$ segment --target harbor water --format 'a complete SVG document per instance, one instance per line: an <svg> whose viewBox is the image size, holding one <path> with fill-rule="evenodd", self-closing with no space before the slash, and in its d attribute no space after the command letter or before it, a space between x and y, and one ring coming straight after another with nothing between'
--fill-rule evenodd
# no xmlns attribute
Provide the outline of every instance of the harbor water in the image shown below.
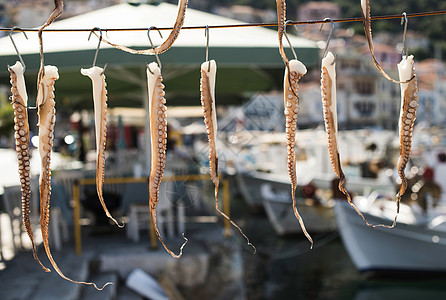
<svg viewBox="0 0 446 300"><path fill-rule="evenodd" d="M247 288L247 299L251 300L270 299L320 299L343 300L388 299L446 299L446 276L431 276L424 274L413 274L409 273L375 276L371 274L362 274L357 271L344 247L337 231L329 233L312 235L314 242L314 248L310 251L310 243L301 235L293 235L282 237L277 236L264 214L252 215L241 212L246 211L241 200L235 202L233 206L234 210L243 215L245 233L250 237L257 250L255 256L250 252L250 248L245 245L243 251L245 274L245 281ZM243 245L244 241L241 237L239 241Z"/></svg>

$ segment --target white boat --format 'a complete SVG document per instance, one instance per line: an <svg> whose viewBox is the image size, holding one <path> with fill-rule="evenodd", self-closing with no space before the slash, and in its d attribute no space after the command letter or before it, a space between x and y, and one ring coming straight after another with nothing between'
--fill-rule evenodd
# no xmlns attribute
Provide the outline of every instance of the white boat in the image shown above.
<svg viewBox="0 0 446 300"><path fill-rule="evenodd" d="M262 197L260 191L260 185L265 182L262 177L260 172L247 172L245 173L237 173L235 176L237 184L238 189L240 193L252 212L258 212L263 210Z"/></svg>
<svg viewBox="0 0 446 300"><path fill-rule="evenodd" d="M276 182L275 184L267 183L262 184L260 189L263 200L264 209L270 222L277 234L282 235L298 233L302 232L300 225L294 213L292 205L292 200L290 194L290 186L286 182L286 188L281 184ZM337 230L333 207L333 201L324 202L316 204L314 203L308 203L301 197L297 197L297 208L304 221L307 232L314 233L327 232Z"/></svg>
<svg viewBox="0 0 446 300"><path fill-rule="evenodd" d="M397 226L391 229L382 227L371 228L366 225L362 219L348 203L343 201L337 201L335 208L336 217L342 240L353 262L358 270L362 272L416 271L423 272L446 272L446 261L444 257L446 250L446 231L444 209L439 208L427 218L419 209L401 203ZM357 204L370 224L392 224L396 209L395 202L380 198L378 193L374 193L365 201Z"/></svg>
<svg viewBox="0 0 446 300"><path fill-rule="evenodd" d="M261 172L252 172L243 174L237 174L240 191L248 204L253 209L260 209L259 204L263 208L270 222L277 234L282 235L298 233L302 232L299 223L294 214L292 204L290 180L288 174L277 174ZM310 203L306 202L297 190L296 197L298 210L304 220L306 228L309 232L326 232L336 230L336 223L333 209L334 201L324 201L320 203Z"/></svg>

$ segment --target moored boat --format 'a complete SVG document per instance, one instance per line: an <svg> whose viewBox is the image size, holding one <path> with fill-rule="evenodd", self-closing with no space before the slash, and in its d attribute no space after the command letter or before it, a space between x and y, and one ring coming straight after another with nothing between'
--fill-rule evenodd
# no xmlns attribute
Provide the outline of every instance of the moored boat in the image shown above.
<svg viewBox="0 0 446 300"><path fill-rule="evenodd" d="M442 214L443 210L439 208L435 209L437 213L428 214L432 217L427 217L422 211L408 205L401 204L398 222L395 228L387 228L381 227L369 228L346 201L337 201L335 208L336 218L343 243L357 269L362 272L404 272L413 271L435 273L446 272L446 262L443 258L446 250L446 218ZM395 203L386 199L380 199L377 194L373 194L371 199L364 199L365 205L357 204L370 224L382 224L391 225L395 214Z"/></svg>
<svg viewBox="0 0 446 300"><path fill-rule="evenodd" d="M261 192L265 211L270 222L277 234L281 235L301 233L302 231L298 221L293 212L292 202L289 185L288 183L287 188L279 186L278 190L276 182L276 188L270 184L266 183L261 186ZM303 219L308 232L313 233L317 233L333 231L337 228L334 214L332 201L307 203L303 197L297 197L297 208Z"/></svg>

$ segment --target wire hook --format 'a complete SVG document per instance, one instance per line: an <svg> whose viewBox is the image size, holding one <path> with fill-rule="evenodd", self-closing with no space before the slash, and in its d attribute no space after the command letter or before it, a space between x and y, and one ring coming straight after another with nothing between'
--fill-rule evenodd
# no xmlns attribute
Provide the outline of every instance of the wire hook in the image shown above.
<svg viewBox="0 0 446 300"><path fill-rule="evenodd" d="M160 69L161 71L162 65L159 58L158 53L157 53L154 45L150 36L150 32L152 29L156 29L159 33L160 37L163 38L161 32L157 27L153 26L152 26L148 29L147 34L148 38L151 45L152 49L154 49L154 51L156 58L157 61ZM150 69L148 65L147 66L147 67L149 71L153 76L154 74Z"/></svg>
<svg viewBox="0 0 446 300"><path fill-rule="evenodd" d="M295 59L297 60L297 56L295 51L290 41L286 31L287 27L289 23L293 22L292 20L288 20L285 22L284 35L290 47ZM296 28L296 32L298 30L296 25L293 26Z"/></svg>
<svg viewBox="0 0 446 300"><path fill-rule="evenodd" d="M102 39L102 30L98 27L94 27L90 32L88 39L89 40L90 40L92 33L96 30L100 31L99 32L99 40L95 54L93 62L93 68L96 64L96 62L100 46Z"/></svg>
<svg viewBox="0 0 446 300"><path fill-rule="evenodd" d="M16 26L13 26L10 31L9 36L14 47L18 56L23 67L23 72L25 72L26 68L26 66L18 49L12 37L13 31L16 30L22 31L26 39L28 39L27 35L26 35L25 31L23 31L20 27ZM9 69L9 66L8 67Z"/></svg>
<svg viewBox="0 0 446 300"><path fill-rule="evenodd" d="M209 49L209 25L206 25L205 31L206 43L206 61L210 60L208 59Z"/></svg>
<svg viewBox="0 0 446 300"><path fill-rule="evenodd" d="M205 31L206 43L206 58L205 56L206 62L209 62L209 25L206 25ZM208 63L208 72L210 72L210 63Z"/></svg>
<svg viewBox="0 0 446 300"><path fill-rule="evenodd" d="M406 12L403 12L401 20L401 24L402 26L404 22L403 42L402 53L403 58L405 56L407 56L406 41L407 30L408 20Z"/></svg>
<svg viewBox="0 0 446 300"><path fill-rule="evenodd" d="M334 29L335 25L333 20L330 18L325 18L323 22L330 21L332 26L327 40L326 43L325 48L323 53L323 57L327 57L326 56L328 52L329 43L330 43ZM322 30L323 26L326 23L322 23L320 27L320 31Z"/></svg>

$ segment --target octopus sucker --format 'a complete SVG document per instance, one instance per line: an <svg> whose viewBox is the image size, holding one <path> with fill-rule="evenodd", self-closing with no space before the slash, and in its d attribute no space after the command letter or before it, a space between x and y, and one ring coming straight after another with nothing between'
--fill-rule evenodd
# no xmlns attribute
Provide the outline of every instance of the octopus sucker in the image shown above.
<svg viewBox="0 0 446 300"><path fill-rule="evenodd" d="M299 99L296 94L298 90L298 83L301 77L306 74L307 70L304 64L297 60L293 59L288 62L285 69L284 82L284 102L285 110L286 126L290 129L286 131L287 147L287 163L291 184L291 191L294 213L299 222L303 232L311 244L311 249L313 246L313 241L306 229L303 220L298 211L295 197L295 193L297 186L296 161L295 148L295 136L297 128L296 120L299 109Z"/></svg>
<svg viewBox="0 0 446 300"><path fill-rule="evenodd" d="M402 182L398 193L396 197L397 211L392 227L395 226L399 210L400 203L402 195L404 194L407 188L407 180L404 172L411 155L412 147L412 141L413 129L416 117L416 110L418 106L418 87L415 73L414 62L414 58L412 55L408 56L406 54L398 65L400 81L405 82L409 80L409 82L400 84L401 90L401 105L399 122L400 153L397 165L398 174Z"/></svg>
<svg viewBox="0 0 446 300"><path fill-rule="evenodd" d="M382 75L387 79L395 83L406 83L409 81L413 79L414 78L410 78L404 81L399 81L395 80L388 75L381 66L377 60L375 56L373 43L372 38L371 25L370 4L369 0L361 0L361 4L363 20L363 25L366 37L372 58L373 62L375 66Z"/></svg>
<svg viewBox="0 0 446 300"><path fill-rule="evenodd" d="M255 254L256 249L247 236L243 233L242 229L223 212L219 209L218 198L219 181L218 166L218 154L216 146L217 132L217 122L215 100L215 84L216 70L217 68L215 60L211 60L203 63L201 66L201 80L200 84L201 98L201 102L203 109L204 120L207 132L209 143L209 157L210 173L211 179L215 187L215 200L217 212L230 222L233 226L239 230L243 237L247 240L247 244L253 248Z"/></svg>
<svg viewBox="0 0 446 300"><path fill-rule="evenodd" d="M159 189L165 166L165 157L167 142L167 107L163 104L166 102L164 98L165 93L163 88L161 71L157 63L153 62L147 66L149 105L151 136L151 167L149 181L149 207L151 216L151 220L156 234L163 246L170 255L175 258L180 258L184 247L188 241L183 235L185 241L180 248L180 251L178 255L172 252L165 244L158 230L156 220L156 209L159 199ZM161 138L162 142L158 142Z"/></svg>
<svg viewBox="0 0 446 300"><path fill-rule="evenodd" d="M104 70L105 69L95 66L88 69L81 69L81 74L88 77L92 80L95 122L96 148L97 155L96 166L96 181L97 193L101 204L107 216L119 227L123 227L112 216L108 210L103 197L103 190L105 162L105 151L107 130L106 126L107 102L107 94Z"/></svg>
<svg viewBox="0 0 446 300"><path fill-rule="evenodd" d="M22 221L27 234L30 239L34 258L46 272L50 272L50 269L46 268L38 258L30 217L30 201L31 197L30 182L30 176L29 172L24 172L23 170L29 171L29 127L27 109L26 111L28 97L27 96L25 83L23 66L17 61L16 64L9 68L11 83L12 103L14 111L15 131L17 157L18 161L18 167L20 176L22 209ZM17 115L22 115L24 121L18 121Z"/></svg>
<svg viewBox="0 0 446 300"><path fill-rule="evenodd" d="M321 75L321 99L322 99L325 128L327 136L328 147L331 164L335 173L339 179L338 189L347 197L348 202L362 218L369 227L381 226L383 225L372 225L367 221L362 213L353 202L351 197L345 187L346 183L346 178L342 169L337 139L338 126L337 115L336 81L335 62L335 56L329 51L322 60Z"/></svg>
<svg viewBox="0 0 446 300"><path fill-rule="evenodd" d="M183 25L188 2L188 0L179 0L178 5L178 11L175 23L171 32L168 37L160 46L153 48L142 50L136 50L120 45L111 42L104 38L102 40L106 43L118 49L132 54L136 54L151 55L160 54L166 51L171 48L173 44L178 37L180 31Z"/></svg>
<svg viewBox="0 0 446 300"><path fill-rule="evenodd" d="M59 78L57 66L45 66L43 76L39 81L36 105L38 109L39 143L39 152L41 159L41 169L39 185L40 201L40 222L44 247L49 260L56 271L63 279L75 283L79 283L89 285L93 285L96 289L101 290L110 283L106 283L101 289L95 283L72 280L64 275L54 260L51 253L48 236L48 228L50 216L51 177L51 153L53 145L53 134L55 122L55 104L54 87L55 81Z"/></svg>

